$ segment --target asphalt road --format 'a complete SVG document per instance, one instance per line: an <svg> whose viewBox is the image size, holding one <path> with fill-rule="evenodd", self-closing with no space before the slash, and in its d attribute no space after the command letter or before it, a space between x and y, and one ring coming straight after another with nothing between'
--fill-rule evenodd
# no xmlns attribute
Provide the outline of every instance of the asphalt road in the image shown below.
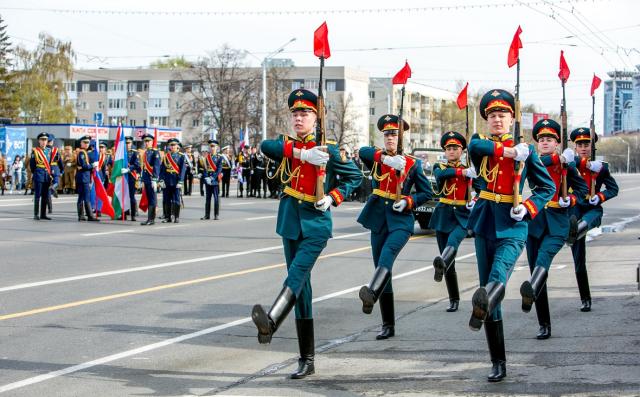
<svg viewBox="0 0 640 397"><path fill-rule="evenodd" d="M438 250L433 236L418 230L401 254L394 268L397 318L396 337L386 341L374 341L380 321L378 308L369 317L361 312L357 290L370 279L373 269L367 232L354 221L362 205L348 202L333 211L334 235L312 273L316 335L316 375L305 380L291 381L285 376L294 369L298 353L293 316L287 319L270 345L259 345L249 315L253 303L271 304L280 289L286 273L280 240L275 233L276 199L223 199L220 221L200 221L204 201L199 195L186 197L180 223L144 227L129 221L76 222L75 197L62 196L54 202L53 221L33 221L31 196L0 197L0 257L2 273L0 284L0 393L15 396L325 395L329 396L386 395L640 395L640 303L636 273L640 257L640 175L619 176L620 197L605 204L604 232L588 243L588 261L594 301L592 313L579 313L579 300L569 248L564 248L556 259L549 279L553 335L548 341L536 341L537 323L534 313L525 314L520 311L519 285L527 277L526 256L522 256L508 286L505 302L505 326L508 366L508 380L499 384L486 383L489 361L484 334L469 331L470 297L477 284L473 240L467 239L460 248L457 268L463 297L458 313L445 313L447 298L444 283L434 283L431 263Z"/></svg>

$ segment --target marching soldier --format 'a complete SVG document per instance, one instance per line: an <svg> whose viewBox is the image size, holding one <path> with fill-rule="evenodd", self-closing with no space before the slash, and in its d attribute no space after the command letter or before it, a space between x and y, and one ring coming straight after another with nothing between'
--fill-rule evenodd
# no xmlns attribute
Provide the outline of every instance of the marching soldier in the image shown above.
<svg viewBox="0 0 640 397"><path fill-rule="evenodd" d="M506 375L506 359L501 307L507 281L518 258L521 254L527 237L527 220L534 219L547 202L553 197L555 186L532 146L525 143L514 144L514 138L509 131L515 120L515 99L510 92L495 89L485 93L480 103L480 115L487 121L488 135L475 134L469 144L468 151L475 169L479 171L479 185L482 189L478 200L469 216L468 226L475 234L475 245L478 264L480 286L472 297L473 310L469 323L471 329L477 331L484 325L492 363L492 370L488 377L488 382L500 382ZM514 182L518 180L520 191L526 178L529 182L532 194L528 199L514 208ZM516 172L518 162L524 166L520 175Z"/></svg>
<svg viewBox="0 0 640 397"><path fill-rule="evenodd" d="M130 213L131 221L136 221L137 204L135 196L136 190L136 181L138 180L141 169L140 163L137 150L133 148L133 137L129 136L125 137L127 154L128 167L125 172L128 173L127 180L130 204Z"/></svg>
<svg viewBox="0 0 640 397"><path fill-rule="evenodd" d="M578 128L572 131L570 138L575 144L575 149L578 156L577 163L578 170L589 190L588 201L581 205L572 208L572 226L568 241L571 246L573 257L576 277L582 304L580 311L585 312L591 311L591 297L586 262L586 233L593 228L600 226L603 214L602 203L616 197L619 189L617 183L610 173L607 163L597 160L590 161L591 149L591 133L589 128ZM594 133L596 143L598 138ZM605 190L601 190L604 184Z"/></svg>
<svg viewBox="0 0 640 397"><path fill-rule="evenodd" d="M75 176L77 163L76 162L76 158L77 156L74 152L71 146L66 146L64 150L63 157L64 168L63 175L63 193L74 193L76 188L75 185Z"/></svg>
<svg viewBox="0 0 640 397"><path fill-rule="evenodd" d="M194 176L194 169L195 159L192 153L192 145L186 145L184 149L185 151L184 155L186 161L185 165L186 167L185 178L184 191L184 195L190 196L192 191L192 187Z"/></svg>
<svg viewBox="0 0 640 397"><path fill-rule="evenodd" d="M251 197L261 198L261 183L263 178L264 170L264 166L262 158L262 154L257 151L257 147L251 147L250 164L250 181Z"/></svg>
<svg viewBox="0 0 640 397"><path fill-rule="evenodd" d="M362 301L362 311L366 314L370 314L375 303L379 300L382 320L382 328L376 339L386 339L395 335L394 298L392 284L392 269L396 258L413 233L415 220L411 209L422 204L431 198L433 194L428 180L422 170L421 161L411 156L397 153L400 121L397 115L384 115L378 120L377 127L384 135L384 150L373 147L362 147L359 152L361 160L372 170L374 189L358 218L358 222L371 231L371 242L373 259L375 270L370 283L360 289L359 296ZM402 184L401 198L396 196L399 182ZM405 132L411 127L403 119ZM362 179L360 171L356 169L358 182ZM341 158L341 162L356 165L352 162ZM415 193L411 194L411 189L415 187Z"/></svg>
<svg viewBox="0 0 640 397"><path fill-rule="evenodd" d="M455 259L459 245L468 236L467 225L469 214L475 203L472 197L468 197L468 188L470 181L477 177L476 171L472 166L467 168L460 160L463 153L467 146L466 138L458 132L450 131L442 135L440 143L445 152L447 163L436 163L433 168L433 173L441 196L430 220L429 227L435 230L440 255L434 259L433 264L435 270L434 277L435 282L441 282L444 277L450 303L447 312L454 312L458 310L460 297L457 276L455 268Z"/></svg>
<svg viewBox="0 0 640 397"><path fill-rule="evenodd" d="M150 134L146 134L143 138L145 149L142 159L142 179L144 192L148 202L147 216L147 220L141 223L141 225L151 225L155 224L157 201L158 180L160 171L160 152L153 146L154 136Z"/></svg>
<svg viewBox="0 0 640 397"><path fill-rule="evenodd" d="M52 220L46 214L49 197L49 190L53 177L53 172L51 164L52 158L52 150L47 145L49 135L44 132L37 135L38 146L33 149L30 160L30 167L32 174L32 181L35 194L34 199L34 220Z"/></svg>
<svg viewBox="0 0 640 397"><path fill-rule="evenodd" d="M179 139L173 138L168 140L169 150L165 155L160 168L160 184L163 189L163 206L166 216L161 223L171 223L169 222L179 223L179 219L181 204L181 193L183 186L186 169L185 158L179 151Z"/></svg>
<svg viewBox="0 0 640 397"><path fill-rule="evenodd" d="M52 196L58 198L58 188L60 179L63 169L62 160L58 148L54 146L55 138L54 134L48 134L48 139L47 146L51 151L51 166L52 176L50 188L48 191L48 198L47 203L48 213L51 214L52 212Z"/></svg>
<svg viewBox="0 0 640 397"><path fill-rule="evenodd" d="M251 197L250 191L251 187L251 183L250 179L251 175L250 160L250 156L247 151L247 147L243 146L238 156L237 161L237 165L241 171L241 177L242 178L238 177L239 197L243 197L244 186L246 183L246 191L247 197Z"/></svg>
<svg viewBox="0 0 640 397"><path fill-rule="evenodd" d="M297 380L314 373L314 342L310 272L331 235L332 224L330 206L338 206L359 182L359 173L352 163L344 163L340 161L337 146L332 142L325 148L316 147L315 132L317 117L317 96L312 92L300 89L291 93L287 102L291 112L291 122L297 137L292 140L264 140L260 148L268 158L282 160L280 171L286 185L279 207L276 232L282 237L288 272L283 288L267 313L261 305L254 305L252 312L252 319L258 330L258 342L269 343L291 309L295 306L296 327L301 355L298 368L290 377ZM320 200L316 200L316 187L319 171L324 173L324 191L328 193Z"/></svg>
<svg viewBox="0 0 640 397"><path fill-rule="evenodd" d="M222 170L222 157L217 154L218 140L209 140L208 143L211 151L204 156L203 157L204 164L202 181L204 181L205 187L205 215L200 220L206 220L210 219L211 205L211 199L213 194L214 202L214 220L219 220L219 182Z"/></svg>
<svg viewBox="0 0 640 397"><path fill-rule="evenodd" d="M540 158L554 182L555 188L554 196L528 225L527 250L527 257L531 273L531 277L522 284L520 290L522 298L522 308L523 312L529 312L534 302L539 324L539 332L536 339L547 339L551 336L550 313L546 283L550 266L553 259L562 247L569 232L569 208L581 202L587 194L587 187L575 168L573 151L567 148L560 156L556 151L561 139L561 127L556 121L549 119L544 119L537 122L532 131L533 139L538 143L537 147ZM567 197L562 197L562 174L566 172L567 189L571 189L572 193Z"/></svg>
<svg viewBox="0 0 640 397"><path fill-rule="evenodd" d="M106 190L110 182L110 170L113 165L113 160L111 156L107 152L107 148L106 143L100 142L99 146L98 169L99 174L105 188Z"/></svg>
<svg viewBox="0 0 640 397"><path fill-rule="evenodd" d="M79 139L79 147L76 158L77 170L75 176L75 183L78 196L77 205L78 221L98 221L97 217L94 217L91 205L91 174L93 170L98 168L98 162L91 162L88 150L91 139L88 135ZM83 209L86 214L86 218L83 213Z"/></svg>
<svg viewBox="0 0 640 397"><path fill-rule="evenodd" d="M233 162L232 162L229 151L229 146L222 148L221 158L222 160L222 181L221 179L222 187L222 191L221 193L222 197L229 197L229 193L231 176L231 170Z"/></svg>
<svg viewBox="0 0 640 397"><path fill-rule="evenodd" d="M267 162L266 171L267 182L270 194L269 198L278 198L280 191L281 183L278 177L278 170L280 166L280 162L265 157Z"/></svg>

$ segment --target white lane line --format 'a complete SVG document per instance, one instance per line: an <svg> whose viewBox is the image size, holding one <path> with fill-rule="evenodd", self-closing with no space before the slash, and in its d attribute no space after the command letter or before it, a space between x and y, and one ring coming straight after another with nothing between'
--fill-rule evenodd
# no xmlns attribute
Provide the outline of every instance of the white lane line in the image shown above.
<svg viewBox="0 0 640 397"><path fill-rule="evenodd" d="M251 317L245 317L230 322L198 331L144 346L114 354L83 363L75 365L51 372L0 386L0 393L14 390L39 383L62 376L81 371L94 367L168 346L213 333L237 326L245 324L251 321ZM320 302L356 291L360 289L361 285L329 294L313 299L314 303ZM398 279L402 278L431 269L431 265L394 276L393 279ZM476 254L472 253L458 258L463 259Z"/></svg>
<svg viewBox="0 0 640 397"><path fill-rule="evenodd" d="M245 218L246 221L260 220L267 219L272 219L277 217L277 215L273 215L269 216L263 216L257 217Z"/></svg>
<svg viewBox="0 0 640 397"><path fill-rule="evenodd" d="M0 203L0 207L10 207L25 206L32 205L32 200L31 202L8 204ZM77 201L77 199L73 199L74 200L55 200L54 199L53 204L57 204L55 203L61 204L72 203ZM14 200L9 200L12 201Z"/></svg>
<svg viewBox="0 0 640 397"><path fill-rule="evenodd" d="M26 218L0 218L0 221L10 221L24 219Z"/></svg>
<svg viewBox="0 0 640 397"><path fill-rule="evenodd" d="M215 260L227 258L271 251L281 249L282 245L273 246L243 251L196 258L150 265L115 270L60 278L20 284L4 287L0 287L0 292L4 292L24 289L42 286L62 283L87 279L104 277L127 273L144 271L175 266ZM342 235L332 238L335 239L343 239L368 234L369 231Z"/></svg>
<svg viewBox="0 0 640 397"><path fill-rule="evenodd" d="M165 229L178 228L188 226L187 224L177 224L179 225L174 225L164 226L152 227L145 230L156 230Z"/></svg>
<svg viewBox="0 0 640 397"><path fill-rule="evenodd" d="M634 188L629 188L620 190L620 192L625 192L632 191L640 189L640 187L632 187Z"/></svg>
<svg viewBox="0 0 640 397"><path fill-rule="evenodd" d="M96 236L109 235L113 234L126 233L133 232L136 230L134 229L122 229L124 230L119 230L103 232L91 233L82 234L82 236L87 237Z"/></svg>
<svg viewBox="0 0 640 397"><path fill-rule="evenodd" d="M236 206L249 205L257 203L253 201L249 201L251 202L244 202L230 203L225 205L232 206Z"/></svg>

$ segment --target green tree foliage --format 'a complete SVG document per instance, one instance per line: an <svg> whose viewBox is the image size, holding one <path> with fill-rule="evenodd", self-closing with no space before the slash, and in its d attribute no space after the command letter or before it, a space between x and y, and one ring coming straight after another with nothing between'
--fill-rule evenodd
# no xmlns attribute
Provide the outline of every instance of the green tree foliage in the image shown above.
<svg viewBox="0 0 640 397"><path fill-rule="evenodd" d="M150 66L151 68L160 69L171 69L190 68L194 64L186 60L184 56L175 57L164 59L159 59L151 63Z"/></svg>
<svg viewBox="0 0 640 397"><path fill-rule="evenodd" d="M0 117L4 117L13 119L17 116L19 106L18 97L16 94L17 88L14 80L14 75L11 70L12 62L11 56L13 51L6 30L6 25L0 15Z"/></svg>
<svg viewBox="0 0 640 397"><path fill-rule="evenodd" d="M16 52L17 68L15 73L18 90L21 112L18 120L24 122L47 123L68 123L74 121L74 105L68 99L64 83L72 79L75 54L72 49L71 42L64 42L42 32L39 36L39 43L36 49L30 51L22 47L17 47Z"/></svg>

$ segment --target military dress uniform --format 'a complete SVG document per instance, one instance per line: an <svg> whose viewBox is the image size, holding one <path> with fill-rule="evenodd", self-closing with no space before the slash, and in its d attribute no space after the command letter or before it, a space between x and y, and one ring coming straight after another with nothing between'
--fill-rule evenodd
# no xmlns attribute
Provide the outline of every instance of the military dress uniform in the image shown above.
<svg viewBox="0 0 640 397"><path fill-rule="evenodd" d="M34 220L51 220L46 216L47 204L49 200L49 190L53 177L53 168L51 164L53 151L50 147L46 146L42 149L39 145L38 147L33 148L30 160L30 167L32 174L32 181L34 193ZM48 139L48 134L43 132L37 135L37 140Z"/></svg>
<svg viewBox="0 0 640 397"><path fill-rule="evenodd" d="M126 177L128 188L130 207L131 208L130 213L131 221L136 221L135 217L137 212L137 202L135 197L136 191L136 182L140 176L141 168L138 152L136 149L132 148L133 150L127 151L128 173ZM125 138L126 142L133 142L133 137L127 136Z"/></svg>
<svg viewBox="0 0 640 397"><path fill-rule="evenodd" d="M386 339L395 335L394 298L391 277L395 260L413 233L415 221L412 209L423 204L433 196L430 183L424 174L420 160L408 155L398 155L406 160L402 173L383 162L382 156L395 157L392 153L373 147L362 147L359 153L361 159L372 171L374 189L358 218L358 222L371 231L370 237L375 271L369 284L362 287L359 293L363 312L367 314L371 313L375 302L379 301L382 320L382 329L375 339ZM382 115L377 124L378 128L383 134L398 133L400 122L397 115ZM401 197L397 197L398 183L402 183ZM405 132L409 130L409 124L403 120ZM362 174L357 170L357 180L362 181ZM415 194L410 192L415 187ZM403 206L397 205L404 201Z"/></svg>
<svg viewBox="0 0 640 397"><path fill-rule="evenodd" d="M478 264L480 287L472 297L473 309L469 324L471 329L479 330L484 323L493 368L487 379L492 382L501 381L506 375L506 360L501 305L507 281L525 245L527 234L527 220L535 218L543 207L553 196L555 189L553 182L532 146L524 144L515 148L525 159L519 185L522 192L524 181L528 180L532 195L523 202L517 213L513 211L514 193L514 186L516 159L504 157L505 147L514 147L512 134L507 133L499 135L474 135L468 145L468 151L475 169L479 171L478 183L481 189L478 200L469 216L468 226L475 234L475 245ZM484 95L480 104L480 115L487 120L489 113L497 111L514 113L515 100L512 94L503 90L492 90ZM525 215L520 221L513 218Z"/></svg>
<svg viewBox="0 0 640 397"><path fill-rule="evenodd" d="M239 190L239 197L243 197L244 185L246 185L246 197L251 197L251 187L251 183L250 176L251 178L250 159L250 155L244 152L240 152L238 156L237 163L241 170L242 181L240 184L240 177L238 178L239 182L238 184Z"/></svg>
<svg viewBox="0 0 640 397"><path fill-rule="evenodd" d="M439 194L441 195L430 219L429 228L435 230L440 255L435 258L433 264L435 270L434 277L435 281L440 282L444 276L450 304L446 312L454 312L458 309L460 297L457 275L455 268L455 259L459 245L468 235L467 225L470 209L475 202L472 197L468 197L469 185L473 180L469 175L475 176L475 172L472 168L468 168L458 160L454 162L438 163L434 165L433 170ZM446 133L441 137L440 144L443 149L452 146L458 146L465 150L467 146L466 138L458 132L452 131ZM473 171L470 175L469 171Z"/></svg>
<svg viewBox="0 0 640 397"><path fill-rule="evenodd" d="M113 161L112 157L108 153L100 151L98 159L98 172L106 190L108 188L110 181L110 170L113 166ZM100 143L100 148L106 148L106 143Z"/></svg>
<svg viewBox="0 0 640 397"><path fill-rule="evenodd" d="M186 169L185 176L184 191L184 195L189 196L191 195L194 176L195 159L193 154L185 152L184 154L186 162L185 163ZM193 147L189 145L185 147L185 149Z"/></svg>
<svg viewBox="0 0 640 397"><path fill-rule="evenodd" d="M301 355L298 369L291 378L302 378L314 372L314 346L312 304L312 292L310 280L310 273L318 257L332 236L332 218L327 203L339 206L357 185L359 181L359 173L352 163L344 163L340 161L338 149L335 143L327 143L328 161L325 168L313 165L294 156L294 148L300 150L302 154L318 154L314 133L310 133L305 136L294 139L264 140L261 145L261 150L267 157L281 161L280 174L285 187L279 204L276 231L282 238L288 274L281 291L267 314L261 305L255 305L252 311L252 318L258 329L258 339L260 343L268 343L295 304L296 327ZM288 105L291 111L302 111L317 112L317 96L311 92L306 90L296 90L289 95ZM324 175L324 190L328 194L321 200L316 203L316 181L319 173Z"/></svg>
<svg viewBox="0 0 640 397"><path fill-rule="evenodd" d="M610 173L608 164L604 162L593 162L594 164L600 163L602 168L596 171L589 168L590 162L588 158L579 158L576 162L579 173L585 182L588 190L586 200L582 203L572 208L573 224L578 223L571 229L575 232L571 233L567 242L571 245L576 277L582 304L580 311L587 312L591 310L591 298L586 261L586 234L590 230L601 225L603 213L602 203L617 196L619 189L617 183ZM577 128L571 132L571 140L575 143L591 141L590 128ZM594 183L594 197L589 196ZM597 143L597 134L594 139ZM604 185L605 190L601 190Z"/></svg>
<svg viewBox="0 0 640 397"><path fill-rule="evenodd" d="M232 162L228 155L223 152L220 156L222 160L222 175L221 186L222 184L221 195L223 197L229 197L230 184L231 178L231 174Z"/></svg>
<svg viewBox="0 0 640 397"><path fill-rule="evenodd" d="M78 194L77 205L78 220L81 221L87 220L92 221L97 221L97 218L94 217L91 205L91 185L92 181L91 176L94 168L90 159L90 156L87 150L81 148L80 143L83 142L89 143L91 139L90 136L84 136L78 140L78 150L76 156L76 160L77 168L75 176L75 182L77 194ZM83 213L83 209L86 214L86 218Z"/></svg>
<svg viewBox="0 0 640 397"><path fill-rule="evenodd" d="M222 170L222 156L215 154L215 155L209 152L203 158L204 167L202 171L203 178L201 178L205 185L205 215L200 219L205 220L210 219L211 205L212 195L214 200L214 220L219 220L219 183ZM208 143L218 145L218 140L209 140Z"/></svg>
<svg viewBox="0 0 640 397"><path fill-rule="evenodd" d="M146 148L142 157L142 179L145 195L148 201L147 220L141 223L141 225L152 225L155 223L157 203L157 184L160 172L160 154L157 148L151 147L153 148ZM144 141L154 141L154 136L150 134L146 134L143 138Z"/></svg>
<svg viewBox="0 0 640 397"><path fill-rule="evenodd" d="M68 153L66 149L63 158L64 167L63 174L63 191L66 193L71 193L75 192L75 176L77 164L76 161L76 156L73 152L69 152Z"/></svg>
<svg viewBox="0 0 640 397"><path fill-rule="evenodd" d="M184 155L178 151L176 152L168 150L163 159L160 170L160 175L159 179L163 182L163 207L167 216L163 219L162 223L171 223L169 222L179 223L179 219L181 204L181 192L186 170L186 163ZM168 144L174 143L179 144L179 139L172 138L168 142Z"/></svg>
<svg viewBox="0 0 640 397"><path fill-rule="evenodd" d="M58 188L60 180L64 169L61 156L58 148L54 146L55 138L54 134L48 134L48 141L47 145L51 151L51 165L52 177L50 187L48 191L48 198L47 202L48 214L52 213L52 196L58 198Z"/></svg>
<svg viewBox="0 0 640 397"><path fill-rule="evenodd" d="M577 171L575 165L570 158L566 158L569 162L564 170L559 153L541 155L540 159L554 182L555 192L553 197L533 220L529 222L526 248L531 277L522 284L520 290L522 298L522 308L523 312L529 312L534 301L540 329L536 339L548 339L551 335L550 313L546 282L551 264L553 259L563 246L569 232L569 224L570 208L582 203L587 193L587 187ZM531 134L536 142L543 136L548 136L560 141L561 127L556 121L549 119L542 119L536 123ZM561 183L563 173L566 173L567 187L569 194L569 200L561 199L562 189ZM568 148L569 153L567 157L573 153Z"/></svg>

